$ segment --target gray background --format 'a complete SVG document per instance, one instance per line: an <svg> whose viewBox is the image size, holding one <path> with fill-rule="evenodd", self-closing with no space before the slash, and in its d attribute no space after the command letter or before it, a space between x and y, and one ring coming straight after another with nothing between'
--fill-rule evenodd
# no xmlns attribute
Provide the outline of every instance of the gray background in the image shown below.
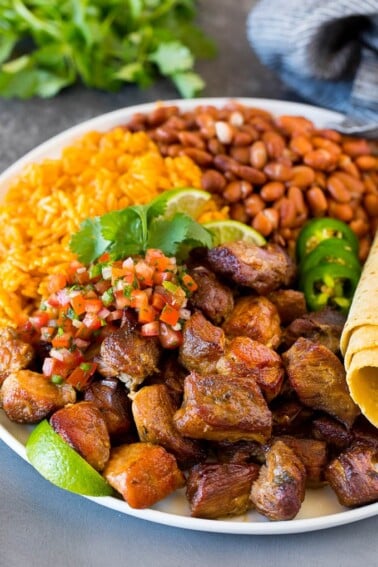
<svg viewBox="0 0 378 567"><path fill-rule="evenodd" d="M0 441L0 567L15 567L116 566L143 567L151 564L155 567L228 566L236 567L249 565L277 567L300 563L308 567L322 566L347 567L376 565L378 519L374 518L345 526L317 532L287 536L237 536L187 531L146 522L101 507L78 496L62 491L46 482L26 463ZM69 127L93 116L122 107L149 101L177 98L177 92L164 80L149 90L141 91L131 86L114 95L75 87L50 100L12 101L0 100L0 171L38 144ZM266 69L259 64L247 43L245 31L245 18L254 1L250 0L201 0L199 4L200 22L205 30L217 40L219 51L217 60L200 62L197 67L208 83L203 96L240 96L263 97L290 100L302 100L288 90Z"/></svg>

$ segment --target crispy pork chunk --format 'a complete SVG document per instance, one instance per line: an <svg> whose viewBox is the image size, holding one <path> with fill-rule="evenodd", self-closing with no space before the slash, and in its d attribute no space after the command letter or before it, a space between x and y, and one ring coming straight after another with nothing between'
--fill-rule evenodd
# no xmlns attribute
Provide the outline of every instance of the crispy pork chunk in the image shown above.
<svg viewBox="0 0 378 567"><path fill-rule="evenodd" d="M197 284L198 288L191 298L190 303L196 308L201 310L207 318L211 320L215 325L220 325L233 309L234 303L233 295L231 289L219 281L213 272L203 266L199 266L192 269L190 273Z"/></svg>
<svg viewBox="0 0 378 567"><path fill-rule="evenodd" d="M251 508L252 504L249 498L253 481L258 477L259 466L255 464L221 464L211 463L197 465L192 468L188 477L186 493L191 507L191 515L194 517L214 519L221 517L239 515L245 513Z"/></svg>
<svg viewBox="0 0 378 567"><path fill-rule="evenodd" d="M353 441L355 444L370 445L378 450L378 429L371 424L363 415L360 415L354 424L352 429Z"/></svg>
<svg viewBox="0 0 378 567"><path fill-rule="evenodd" d="M167 386L163 384L156 384L149 386L144 386L135 394L132 404L132 411L140 441L147 442L163 446L166 450L175 456L180 468L185 469L201 461L205 460L206 453L200 443L194 439L184 438L178 431L173 420L173 416L178 407L174 405Z"/></svg>
<svg viewBox="0 0 378 567"><path fill-rule="evenodd" d="M328 455L326 442L309 438L302 438L286 435L278 438L294 451L304 464L306 472L306 485L310 487L318 487L324 483L324 475L326 466L328 463Z"/></svg>
<svg viewBox="0 0 378 567"><path fill-rule="evenodd" d="M174 414L174 421L177 428L183 436L191 437L197 439L236 441L243 439L248 440L255 440L261 443L265 442L271 435L271 413L263 396L254 379L220 375L209 375L203 376L194 372L185 378L183 406Z"/></svg>
<svg viewBox="0 0 378 567"><path fill-rule="evenodd" d="M219 357L223 354L225 345L225 337L224 332L221 328L214 325L204 317L202 313L197 311L186 321L183 331L183 341L180 347L179 358L181 364L190 371L193 370L202 374L211 374L215 372L216 367Z"/></svg>
<svg viewBox="0 0 378 567"><path fill-rule="evenodd" d="M223 441L213 444L212 448L219 462L224 463L247 464L252 463L263 464L265 461L265 453L264 446L257 442L253 441L246 441L242 440L234 443Z"/></svg>
<svg viewBox="0 0 378 567"><path fill-rule="evenodd" d="M0 387L6 376L10 373L27 368L33 359L34 355L33 347L29 344L21 340L14 329L7 327L0 328Z"/></svg>
<svg viewBox="0 0 378 567"><path fill-rule="evenodd" d="M233 310L222 326L227 337L243 336L247 336L252 339L260 342L274 349L278 346L281 340L281 331L279 315L274 304L265 297L243 296L238 299Z"/></svg>
<svg viewBox="0 0 378 567"><path fill-rule="evenodd" d="M306 302L304 293L298 290L290 289L278 289L269 293L268 298L276 307L282 324L287 325L296 319L303 316L307 311Z"/></svg>
<svg viewBox="0 0 378 567"><path fill-rule="evenodd" d="M100 352L100 363L98 367L99 372L106 377L117 377L124 382L130 390L134 390L137 386L143 382L146 377L156 371L161 352L160 346L156 337L143 337L136 331L131 331L127 328L120 328L109 335L102 341Z"/></svg>
<svg viewBox="0 0 378 567"><path fill-rule="evenodd" d="M330 463L326 471L326 478L338 497L340 504L348 507L359 506L378 501L378 452L376 448L368 445L356 445L347 449Z"/></svg>
<svg viewBox="0 0 378 567"><path fill-rule="evenodd" d="M353 438L353 433L349 430L341 423L335 419L327 415L322 415L315 418L312 422L312 436L316 439L323 440L334 450L339 451L344 449L349 446Z"/></svg>
<svg viewBox="0 0 378 567"><path fill-rule="evenodd" d="M271 244L261 247L242 241L236 241L212 248L207 253L207 260L211 269L216 273L229 278L238 285L251 288L260 295L265 295L272 291L281 287L288 287L293 282L295 275L295 265L284 249L276 244Z"/></svg>
<svg viewBox="0 0 378 567"><path fill-rule="evenodd" d="M310 339L325 346L335 353L338 353L340 349L340 338L343 327L345 323L345 315L331 308L326 308L319 311L304 314L295 320L284 330L283 341L287 349L300 337Z"/></svg>
<svg viewBox="0 0 378 567"><path fill-rule="evenodd" d="M183 487L185 483L184 475L177 466L175 458L162 447L148 443L139 442L116 447L111 450L110 458L103 472L104 476L112 487L119 492L131 507L140 509L148 507L163 499L176 490Z"/></svg>
<svg viewBox="0 0 378 567"><path fill-rule="evenodd" d="M102 471L108 461L110 454L110 439L106 424L101 412L94 403L88 401L85 401L70 405L55 412L50 419L50 423L54 430L93 467L98 471Z"/></svg>
<svg viewBox="0 0 378 567"><path fill-rule="evenodd" d="M279 397L269 406L272 412L273 426L273 435L298 434L310 433L311 429L311 419L313 416L313 411L309 408L305 406L297 399L283 399Z"/></svg>
<svg viewBox="0 0 378 567"><path fill-rule="evenodd" d="M306 474L304 465L301 460L291 448L280 440L278 440L273 443L266 456L266 464L261 467L258 479L252 484L251 495L251 499L258 512L259 512L271 520L289 520L294 518L299 511L305 495L305 484Z"/></svg>
<svg viewBox="0 0 378 567"><path fill-rule="evenodd" d="M0 390L0 407L2 407L10 420L20 423L37 423L58 409L76 401L76 393L74 388L69 384L55 385L43 375L26 369L13 372L8 375L4 381Z"/></svg>
<svg viewBox="0 0 378 567"><path fill-rule="evenodd" d="M188 372L179 362L177 358L177 353L168 352L163 357L160 363L159 371L146 379L143 385L164 384L167 388L174 404L180 407L183 398L184 382L186 376Z"/></svg>
<svg viewBox="0 0 378 567"><path fill-rule="evenodd" d="M91 383L84 393L84 400L89 401L96 405L99 409L105 421L111 440L116 443L119 443L127 438L132 424L131 407L131 402L123 385L115 378L109 378L96 381Z"/></svg>
<svg viewBox="0 0 378 567"><path fill-rule="evenodd" d="M270 348L259 342L244 336L232 338L227 344L225 354L219 360L216 367L218 373L228 375L252 377L256 380L267 400L270 401L277 396L281 388L284 376L284 367L280 356Z"/></svg>
<svg viewBox="0 0 378 567"><path fill-rule="evenodd" d="M347 427L351 427L354 421L360 412L358 408L351 399L346 382L344 366L335 354L323 345L304 338L299 338L290 349L283 354L283 358L289 380L302 403L317 410L322 410L344 423Z"/></svg>

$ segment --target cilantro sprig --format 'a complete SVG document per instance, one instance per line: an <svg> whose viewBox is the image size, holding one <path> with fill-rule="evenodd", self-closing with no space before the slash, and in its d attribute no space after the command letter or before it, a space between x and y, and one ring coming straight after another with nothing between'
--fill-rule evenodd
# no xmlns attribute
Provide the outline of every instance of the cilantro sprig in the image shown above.
<svg viewBox="0 0 378 567"><path fill-rule="evenodd" d="M34 96L52 97L62 89L79 81L90 87L111 91L119 90L125 82L134 83L141 87L151 86L159 74L172 80L182 96L187 97L195 96L204 86L203 80L193 69L196 58L212 56L215 52L214 45L194 22L196 15L196 0L62 0L55 2L48 0L1 0L0 5L0 96L27 98Z"/></svg>
<svg viewBox="0 0 378 567"><path fill-rule="evenodd" d="M162 195L147 205L134 205L121 210L111 212L82 222L79 231L72 236L70 243L70 248L85 265L93 262L107 251L114 261L131 255L144 254L148 248L156 248L162 250L166 255L184 257L193 247L212 247L212 234L200 224L184 213L177 212L170 218L163 217L168 203Z"/></svg>

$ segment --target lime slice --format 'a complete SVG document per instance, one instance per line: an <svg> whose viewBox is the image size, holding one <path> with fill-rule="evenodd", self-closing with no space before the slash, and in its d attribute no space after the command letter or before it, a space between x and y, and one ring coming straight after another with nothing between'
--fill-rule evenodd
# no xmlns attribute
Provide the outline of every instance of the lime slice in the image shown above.
<svg viewBox="0 0 378 567"><path fill-rule="evenodd" d="M184 213L194 219L198 218L203 210L206 204L211 198L211 194L203 190L192 188L180 188L166 191L153 200L152 205L155 206L166 204L164 215L165 218L171 218L175 213L180 212Z"/></svg>
<svg viewBox="0 0 378 567"><path fill-rule="evenodd" d="M203 226L209 230L213 235L213 242L214 246L234 241L241 240L260 246L266 245L266 240L259 232L245 224L234 220L221 220L217 221L212 221L203 223Z"/></svg>
<svg viewBox="0 0 378 567"><path fill-rule="evenodd" d="M29 437L26 444L26 453L30 462L37 471L45 478L57 486L75 493L93 496L106 496L114 494L113 490L104 478L58 435L47 421L48 420L44 420L36 426Z"/></svg>

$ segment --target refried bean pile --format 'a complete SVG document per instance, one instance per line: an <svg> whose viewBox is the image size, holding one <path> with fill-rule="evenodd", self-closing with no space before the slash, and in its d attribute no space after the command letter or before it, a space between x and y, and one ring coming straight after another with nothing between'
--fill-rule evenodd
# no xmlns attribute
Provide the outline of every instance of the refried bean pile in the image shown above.
<svg viewBox="0 0 378 567"><path fill-rule="evenodd" d="M201 187L213 194L219 206L229 205L229 217L248 224L270 239L284 246L292 252L300 229L308 218L327 216L334 217L348 223L360 239L360 260L365 260L378 223L378 160L376 156L376 145L364 139L348 137L330 129L319 129L309 120L300 116L274 116L265 110L245 106L234 100L219 109L214 106L198 106L190 111L182 111L176 106L158 106L149 114L136 114L126 126L133 131L145 130L158 146L163 156L189 156L202 170Z"/></svg>

